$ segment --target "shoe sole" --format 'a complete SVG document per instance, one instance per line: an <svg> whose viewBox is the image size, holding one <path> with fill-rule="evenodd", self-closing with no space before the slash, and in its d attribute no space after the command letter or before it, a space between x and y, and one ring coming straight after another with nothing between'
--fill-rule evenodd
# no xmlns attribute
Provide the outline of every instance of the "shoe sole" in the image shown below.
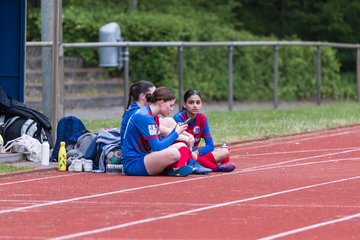
<svg viewBox="0 0 360 240"><path fill-rule="evenodd" d="M193 172L193 168L189 166L185 165L186 166L183 166L177 169L170 175L169 176L185 177L192 173Z"/></svg>
<svg viewBox="0 0 360 240"><path fill-rule="evenodd" d="M196 174L201 174L199 175L203 174L207 174L212 172L211 168L210 170L205 170L207 171L202 170L198 171L199 170L194 169L193 173Z"/></svg>

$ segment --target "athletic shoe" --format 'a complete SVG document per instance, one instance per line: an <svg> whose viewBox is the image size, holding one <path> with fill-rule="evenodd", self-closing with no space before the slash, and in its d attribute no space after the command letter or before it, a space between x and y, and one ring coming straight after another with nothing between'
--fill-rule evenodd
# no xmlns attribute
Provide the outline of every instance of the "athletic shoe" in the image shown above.
<svg viewBox="0 0 360 240"><path fill-rule="evenodd" d="M235 164L231 162L229 162L222 164L218 164L218 170L216 171L221 172L229 172L233 171L236 167L236 165Z"/></svg>
<svg viewBox="0 0 360 240"><path fill-rule="evenodd" d="M84 159L83 162L83 168L85 172L92 172L93 168L93 161L88 159Z"/></svg>
<svg viewBox="0 0 360 240"><path fill-rule="evenodd" d="M168 169L165 171L165 175L170 176L185 177L192 173L193 172L193 168L187 165L185 165L179 168L176 168Z"/></svg>
<svg viewBox="0 0 360 240"><path fill-rule="evenodd" d="M196 161L192 159L188 161L187 165L192 167L193 169L193 173L196 174L206 174L212 172L212 170L208 168L203 167L201 164Z"/></svg>
<svg viewBox="0 0 360 240"><path fill-rule="evenodd" d="M83 163L82 161L78 159L74 159L68 169L68 171L82 172L83 170Z"/></svg>
<svg viewBox="0 0 360 240"><path fill-rule="evenodd" d="M226 149L230 150L230 147L228 143L227 142L223 142L221 146L221 148L228 148Z"/></svg>

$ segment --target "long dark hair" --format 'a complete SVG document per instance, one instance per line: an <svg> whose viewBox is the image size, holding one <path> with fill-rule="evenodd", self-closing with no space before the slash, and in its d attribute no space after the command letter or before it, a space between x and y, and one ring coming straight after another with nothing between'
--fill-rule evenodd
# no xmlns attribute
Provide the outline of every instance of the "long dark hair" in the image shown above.
<svg viewBox="0 0 360 240"><path fill-rule="evenodd" d="M141 80L135 83L130 86L127 107L125 108L127 108L134 102L138 100L139 100L139 95L142 93L146 94L147 93L151 90L149 89L156 86L152 83L148 81L144 80Z"/></svg>
<svg viewBox="0 0 360 240"><path fill-rule="evenodd" d="M201 96L200 92L194 89L193 89L186 91L183 97L183 99L185 104L189 97L190 97L194 95L196 95L200 97L201 100Z"/></svg>
<svg viewBox="0 0 360 240"><path fill-rule="evenodd" d="M160 87L156 89L153 94L148 93L146 96L148 102L153 103L163 100L165 102L170 101L176 99L176 98L173 92L167 88L165 87Z"/></svg>

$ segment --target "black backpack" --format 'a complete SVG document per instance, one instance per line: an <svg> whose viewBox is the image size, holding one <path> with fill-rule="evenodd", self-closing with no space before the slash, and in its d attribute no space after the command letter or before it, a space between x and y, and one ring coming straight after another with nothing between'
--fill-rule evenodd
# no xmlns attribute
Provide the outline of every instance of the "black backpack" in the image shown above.
<svg viewBox="0 0 360 240"><path fill-rule="evenodd" d="M0 113L3 124L1 124L0 129L0 134L4 137L4 142L6 145L6 142L21 136L22 134L26 134L37 139L42 143L44 141L48 141L50 146L53 147L53 143L51 135L51 125L48 118L43 114L26 106L25 104L20 102L13 99L5 92L0 85Z"/></svg>

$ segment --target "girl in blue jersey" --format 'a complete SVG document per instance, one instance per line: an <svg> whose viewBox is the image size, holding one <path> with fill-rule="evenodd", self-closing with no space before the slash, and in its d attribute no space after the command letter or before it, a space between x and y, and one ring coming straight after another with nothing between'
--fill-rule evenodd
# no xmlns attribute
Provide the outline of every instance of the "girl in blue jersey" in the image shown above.
<svg viewBox="0 0 360 240"><path fill-rule="evenodd" d="M186 130L187 124L183 125L177 124L173 130L164 138L159 137L159 123L157 120L159 115L167 116L173 109L175 102L175 95L165 87L161 87L155 90L153 94L146 94L146 99L150 104L139 109L132 115L127 123L123 139L122 148L122 153L123 165L125 174L129 175L140 176L157 175L165 171L168 175L177 176L186 176L194 170L186 164L190 156L189 150L183 142L174 143L178 136Z"/></svg>
<svg viewBox="0 0 360 240"><path fill-rule="evenodd" d="M176 114L174 118L176 122L184 122L186 119L191 118L186 131L194 136L195 140L194 145L192 151L192 156L194 160L198 161L201 165L214 171L218 171L227 172L234 170L236 166L235 164L229 161L229 157L230 153L227 145L217 149L214 149L214 143L212 138L208 121L207 116L201 112L202 102L200 93L196 90L188 90L184 95L183 110ZM199 149L198 148L200 141L203 138L206 144L203 148Z"/></svg>
<svg viewBox="0 0 360 240"><path fill-rule="evenodd" d="M139 109L149 104L149 102L147 102L146 95L148 94L152 94L155 90L156 88L154 84L150 82L145 80L141 80L131 85L129 91L129 97L127 105L127 109L124 114L122 120L120 129L121 145L122 147L123 138L125 131L126 126L128 121L133 114Z"/></svg>
<svg viewBox="0 0 360 240"><path fill-rule="evenodd" d="M147 100L146 97L147 94L152 94L156 88L154 84L150 82L145 80L141 80L131 85L129 91L129 97L127 105L127 109L124 113L121 124L120 130L121 144L121 149L122 147L123 138L125 131L126 125L132 115L140 108L150 104ZM162 136L167 136L173 129L175 125L174 119L170 117L164 118L157 118L157 124L160 130ZM194 139L192 135L185 132L179 136L177 140L185 143L189 146L192 146ZM174 122L174 124L168 124L169 120L170 121Z"/></svg>

